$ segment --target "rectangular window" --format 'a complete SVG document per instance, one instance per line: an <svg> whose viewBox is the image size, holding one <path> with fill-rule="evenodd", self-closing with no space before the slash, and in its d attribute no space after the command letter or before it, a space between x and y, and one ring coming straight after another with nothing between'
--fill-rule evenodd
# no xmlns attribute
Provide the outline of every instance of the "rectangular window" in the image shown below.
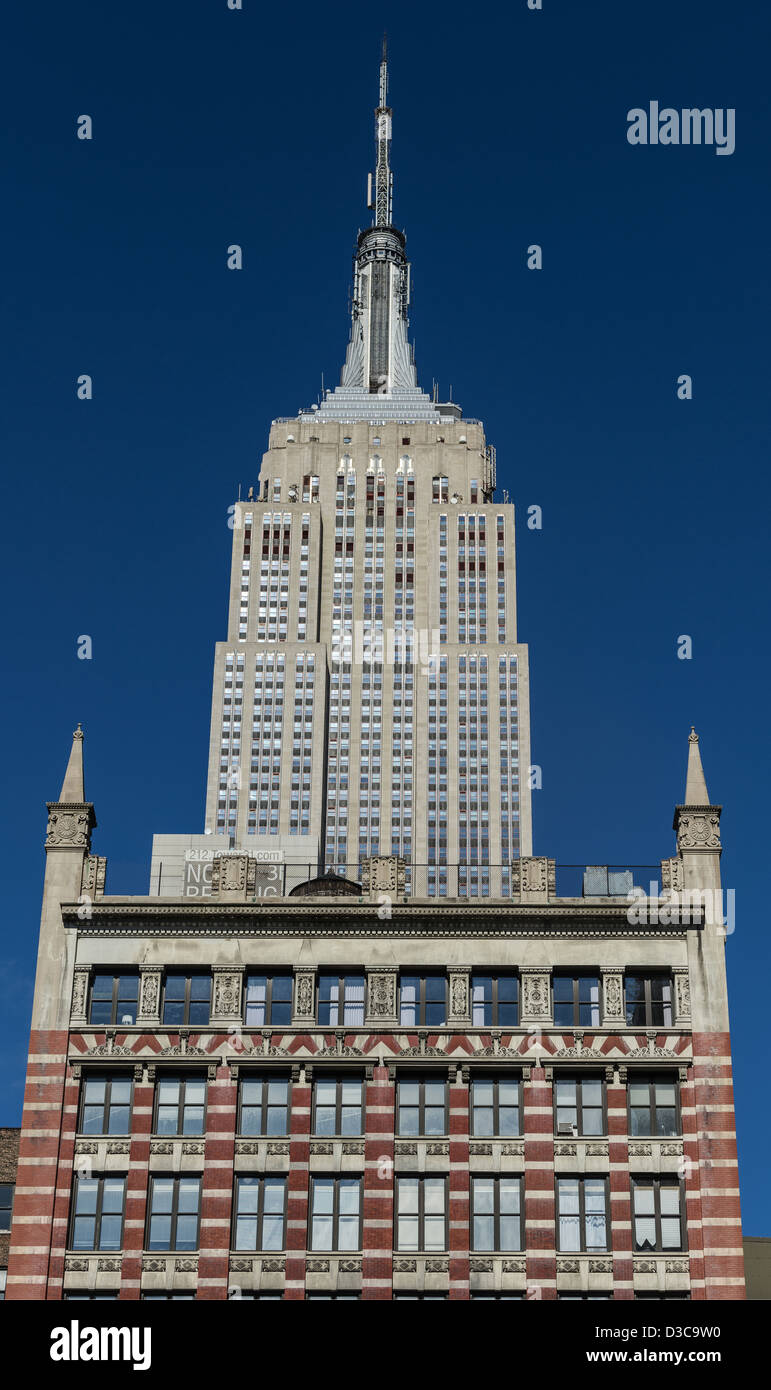
<svg viewBox="0 0 771 1390"><path fill-rule="evenodd" d="M594 1252L607 1249L607 1180L602 1178L559 1177L557 1181L558 1248L561 1252L572 1251Z"/></svg>
<svg viewBox="0 0 771 1390"><path fill-rule="evenodd" d="M470 1104L471 1134L476 1137L498 1136L503 1137L518 1136L521 1132L521 1083L519 1078L472 1078L470 1086Z"/></svg>
<svg viewBox="0 0 771 1390"><path fill-rule="evenodd" d="M121 1250L125 1202L126 1176L85 1177L76 1176L73 1199L70 1248L75 1251L93 1250L114 1252Z"/></svg>
<svg viewBox="0 0 771 1390"><path fill-rule="evenodd" d="M311 1249L315 1251L351 1251L361 1249L361 1198L362 1180L358 1177L311 1177Z"/></svg>
<svg viewBox="0 0 771 1390"><path fill-rule="evenodd" d="M114 1024L135 1025L137 1016L139 987L139 973L131 973L120 975L97 973L92 979L89 1022L96 1025L109 1025Z"/></svg>
<svg viewBox="0 0 771 1390"><path fill-rule="evenodd" d="M334 1026L340 1024L364 1025L365 980L364 975L352 975L340 976L329 974L320 974L318 986L318 1021L321 1026Z"/></svg>
<svg viewBox="0 0 771 1390"><path fill-rule="evenodd" d="M630 974L625 977L625 994L626 1022L628 1026L672 1027L672 1003L671 980L669 976L664 974Z"/></svg>
<svg viewBox="0 0 771 1390"><path fill-rule="evenodd" d="M404 1025L422 1025L432 1027L444 1026L447 1018L447 980L444 975L436 974L428 975L401 975L400 980L400 1022Z"/></svg>
<svg viewBox="0 0 771 1390"><path fill-rule="evenodd" d="M278 1026L287 1026L291 1025L292 1007L292 975L288 973L275 975L257 974L248 974L246 978L245 995L245 1021L247 1025L261 1026L270 1024Z"/></svg>
<svg viewBox="0 0 771 1390"><path fill-rule="evenodd" d="M600 984L599 977L594 975L574 975L560 974L553 977L554 1024L558 1027L586 1026L597 1027L600 1023L600 1011L599 996Z"/></svg>
<svg viewBox="0 0 771 1390"><path fill-rule="evenodd" d="M146 1248L151 1251L175 1250L180 1251L192 1251L198 1249L199 1233L201 1178L196 1176L184 1176L176 1177L151 1175L150 1182L149 1215Z"/></svg>
<svg viewBox="0 0 771 1390"><path fill-rule="evenodd" d="M159 1077L156 1085L155 1104L155 1122L154 1133L158 1135L203 1135L205 1127L206 1079L198 1076Z"/></svg>
<svg viewBox="0 0 771 1390"><path fill-rule="evenodd" d="M518 1251L522 1249L522 1223L521 1178L505 1176L499 1177L471 1177L472 1249L476 1251Z"/></svg>
<svg viewBox="0 0 771 1390"><path fill-rule="evenodd" d="M11 1225L15 1184L2 1183L0 1186L0 1233L6 1233L10 1231Z"/></svg>
<svg viewBox="0 0 771 1390"><path fill-rule="evenodd" d="M445 1251L448 1247L447 1212L447 1178L433 1177L396 1177L397 1216L397 1250L402 1251L415 1251L428 1252Z"/></svg>
<svg viewBox="0 0 771 1390"><path fill-rule="evenodd" d="M357 1136L363 1134L363 1081L354 1077L320 1077L314 1081L313 1110L313 1135Z"/></svg>
<svg viewBox="0 0 771 1390"><path fill-rule="evenodd" d="M489 1025L505 1027L516 1027L518 1023L518 996L519 982L516 975L476 975L472 976L472 1026L482 1026Z"/></svg>
<svg viewBox="0 0 771 1390"><path fill-rule="evenodd" d="M638 1252L654 1251L665 1252L685 1249L681 1184L677 1178L646 1178L632 1179L634 1250Z"/></svg>
<svg viewBox="0 0 771 1390"><path fill-rule="evenodd" d="M604 1098L604 1080L598 1077L556 1079L554 1084L555 1120L555 1134L560 1135L572 1135L593 1136L606 1134Z"/></svg>
<svg viewBox="0 0 771 1390"><path fill-rule="evenodd" d="M259 1076L243 1075L240 1082L239 1105L239 1134L270 1137L287 1135L289 1131L289 1112L290 1080L284 1076Z"/></svg>
<svg viewBox="0 0 771 1390"><path fill-rule="evenodd" d="M188 974L168 972L165 979L164 1000L162 1019L164 1025L173 1026L205 1026L209 1024L212 979L209 974Z"/></svg>
<svg viewBox="0 0 771 1390"><path fill-rule="evenodd" d="M128 1135L130 1131L130 1122L133 1086L132 1076L128 1073L118 1074L87 1075L82 1082L79 1133L90 1135Z"/></svg>
<svg viewBox="0 0 771 1390"><path fill-rule="evenodd" d="M444 1079L399 1079L397 1088L398 1100L397 1134L401 1136L445 1136L448 1132L448 1086Z"/></svg>
<svg viewBox="0 0 771 1390"><path fill-rule="evenodd" d="M279 1251L285 1248L286 1198L287 1184L286 1178L269 1176L262 1177L239 1175L236 1180L234 1215L233 1249L241 1251Z"/></svg>
<svg viewBox="0 0 771 1390"><path fill-rule="evenodd" d="M629 1113L629 1135L634 1136L674 1136L680 1133L678 1098L678 1086L672 1077L655 1078L645 1077L640 1079L636 1078L628 1083Z"/></svg>

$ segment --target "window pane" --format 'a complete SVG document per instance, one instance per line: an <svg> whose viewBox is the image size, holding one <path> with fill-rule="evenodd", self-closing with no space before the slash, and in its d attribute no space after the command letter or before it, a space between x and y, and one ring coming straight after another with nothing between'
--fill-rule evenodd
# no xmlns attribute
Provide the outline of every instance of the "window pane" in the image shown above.
<svg viewBox="0 0 771 1390"><path fill-rule="evenodd" d="M568 1003L572 1006L574 994L574 982L572 977L564 976L555 976L553 981L554 997L555 1003Z"/></svg>

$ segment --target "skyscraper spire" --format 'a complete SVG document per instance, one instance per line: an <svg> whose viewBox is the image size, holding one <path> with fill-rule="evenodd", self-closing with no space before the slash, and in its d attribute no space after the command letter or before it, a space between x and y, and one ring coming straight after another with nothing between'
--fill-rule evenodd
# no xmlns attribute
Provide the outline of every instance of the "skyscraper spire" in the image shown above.
<svg viewBox="0 0 771 1390"><path fill-rule="evenodd" d="M390 227L392 222L392 209L393 175L390 168L390 153L392 126L392 112L387 103L388 69L387 54L387 39L384 33L380 69L379 103L375 113L376 167L374 180L375 184L375 199L373 204L370 178L370 190L369 205L374 208L374 217L373 226L378 227Z"/></svg>
<svg viewBox="0 0 771 1390"><path fill-rule="evenodd" d="M462 412L457 405L437 405L418 386L413 347L408 335L411 276L405 250L405 234L393 225L393 174L390 166L392 111L388 104L388 67L387 42L384 35L380 64L378 105L375 109L376 166L368 178L368 205L373 213L372 224L359 234L355 256L350 338L338 388L327 393L313 412L320 420L360 418L434 421L446 418L460 418Z"/></svg>

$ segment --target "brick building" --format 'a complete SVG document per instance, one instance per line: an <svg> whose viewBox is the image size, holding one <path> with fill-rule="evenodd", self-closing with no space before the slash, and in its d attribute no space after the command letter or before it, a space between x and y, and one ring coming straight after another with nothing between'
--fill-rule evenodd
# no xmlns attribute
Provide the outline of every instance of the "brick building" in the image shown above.
<svg viewBox="0 0 771 1390"><path fill-rule="evenodd" d="M495 460L480 424L419 391L407 330L409 269L392 213L386 62L382 63L372 227L358 237L350 344L340 386L314 409L274 423L255 492L235 505L228 637L216 650L205 833L155 836L148 895L106 894L106 860L92 851L95 812L85 795L82 730L76 731L60 797L48 805L47 861L8 1289L8 1298L741 1299L744 1292L720 875L720 811L707 794L696 733L690 733L684 802L675 809L676 845L653 870L590 866L579 876L531 850L527 651L515 634L513 507L495 501Z"/></svg>
<svg viewBox="0 0 771 1390"><path fill-rule="evenodd" d="M5 1300L11 1225L14 1205L20 1130L16 1128L0 1128L0 1300Z"/></svg>

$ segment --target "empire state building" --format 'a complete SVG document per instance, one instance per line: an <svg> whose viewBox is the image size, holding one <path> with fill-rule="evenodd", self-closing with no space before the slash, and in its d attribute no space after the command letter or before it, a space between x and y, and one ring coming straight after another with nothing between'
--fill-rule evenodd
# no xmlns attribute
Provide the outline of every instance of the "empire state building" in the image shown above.
<svg viewBox="0 0 771 1390"><path fill-rule="evenodd" d="M273 422L256 487L235 505L227 638L216 647L205 829L212 845L255 852L263 863L280 862L282 890L295 881L291 865L359 880L370 857L398 859L408 894L423 897L510 897L513 861L530 854L528 655L516 632L514 507L495 501L495 454L478 419L465 419L458 404L435 402L420 388L408 328L410 273L403 234L394 224L387 61L384 52L375 120L376 167L369 179L372 225L359 234L355 257L350 336L339 386L311 408ZM154 881L179 882L180 845L160 836L155 846Z"/></svg>

